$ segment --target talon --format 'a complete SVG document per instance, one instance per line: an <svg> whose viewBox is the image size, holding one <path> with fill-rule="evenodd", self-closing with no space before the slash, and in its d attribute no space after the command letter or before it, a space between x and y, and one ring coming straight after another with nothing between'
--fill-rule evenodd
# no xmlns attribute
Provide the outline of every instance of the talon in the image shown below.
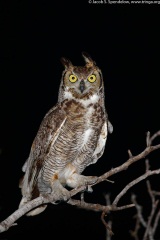
<svg viewBox="0 0 160 240"><path fill-rule="evenodd" d="M54 202L52 202L52 204L57 205L62 201L58 200Z"/></svg>
<svg viewBox="0 0 160 240"><path fill-rule="evenodd" d="M87 190L86 191L90 193L94 192L93 191L93 188L91 186L87 186Z"/></svg>

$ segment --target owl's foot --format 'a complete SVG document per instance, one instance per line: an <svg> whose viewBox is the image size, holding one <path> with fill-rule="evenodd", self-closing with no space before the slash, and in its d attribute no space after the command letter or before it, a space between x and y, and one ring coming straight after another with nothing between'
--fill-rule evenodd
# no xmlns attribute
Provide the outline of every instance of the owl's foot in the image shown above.
<svg viewBox="0 0 160 240"><path fill-rule="evenodd" d="M91 185L97 182L98 178L97 176L86 176L75 173L73 173L67 180L66 182L69 187L73 188L77 188L81 186L85 186L87 187L87 191L92 192L92 190L91 186L88 185Z"/></svg>
<svg viewBox="0 0 160 240"><path fill-rule="evenodd" d="M57 181L52 182L52 190L51 194L52 194L54 199L56 199L56 203L58 201L67 201L70 197L70 193L67 189L63 187L59 181L60 180L55 180Z"/></svg>

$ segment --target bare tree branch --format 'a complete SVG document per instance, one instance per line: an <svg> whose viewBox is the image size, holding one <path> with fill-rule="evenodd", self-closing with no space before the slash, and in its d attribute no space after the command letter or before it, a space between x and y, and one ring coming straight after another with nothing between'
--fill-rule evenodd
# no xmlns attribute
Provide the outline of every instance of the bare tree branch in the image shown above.
<svg viewBox="0 0 160 240"><path fill-rule="evenodd" d="M134 217L136 220L135 229L130 231L131 236L136 240L139 240L138 234L140 227L140 221L138 216L136 214Z"/></svg>
<svg viewBox="0 0 160 240"><path fill-rule="evenodd" d="M160 130L158 131L150 137L150 146L154 140L158 137L160 136Z"/></svg>
<svg viewBox="0 0 160 240"><path fill-rule="evenodd" d="M122 171L127 169L130 165L136 162L141 159L143 159L152 152L158 149L160 149L160 144L158 144L158 145L146 147L144 151L143 151L139 154L136 156L129 158L126 162L121 165L117 167L112 169L99 177L97 182L96 184L105 180L111 176Z"/></svg>
<svg viewBox="0 0 160 240"><path fill-rule="evenodd" d="M155 235L156 230L158 226L158 223L160 219L160 210L159 210L155 218L155 219L152 230L153 236Z"/></svg>
<svg viewBox="0 0 160 240"><path fill-rule="evenodd" d="M142 212L142 207L137 203L135 195L132 195L132 201L135 205L137 211L136 220L136 225L134 231L131 231L131 236L135 238L135 240L139 240L138 232L140 228L140 223L144 228L145 230L143 236L143 240L154 240L154 236L157 228L160 217L160 209L157 213L158 203L159 205L159 200L156 200L156 196L159 195L159 191L158 193L152 190L151 185L149 181L146 182L147 186L147 190L149 195L151 199L151 211L150 213L147 221L144 220ZM146 159L146 174L151 171L148 169L150 168L148 159L147 161Z"/></svg>
<svg viewBox="0 0 160 240"><path fill-rule="evenodd" d="M108 205L112 205L111 204L110 194L108 193L109 194L105 194L105 197L104 195L106 202L107 207ZM112 232L112 233L109 231L108 230L106 227L106 240L111 240L111 238L113 234L112 235L113 231ZM108 222L108 225L112 231L112 222L110 219Z"/></svg>
<svg viewBox="0 0 160 240"><path fill-rule="evenodd" d="M118 207L114 205L111 205L113 204L107 206L99 204L88 203L80 200L72 199L73 198L69 199L67 203L73 206L75 206L83 209L95 211L99 212L103 212L104 211L106 213L112 211L118 211L126 209L133 207L134 207L134 204L130 204Z"/></svg>
<svg viewBox="0 0 160 240"><path fill-rule="evenodd" d="M149 181L147 181L147 189L151 199L152 204L151 207L152 205L150 216L149 214L148 221L146 227L145 234L144 232L143 240L147 240L148 235L149 237L150 238L148 239L153 240L153 235L154 237L153 233L152 226L151 226L154 215L157 209L158 203L159 203L158 199L157 202L154 195L152 192L151 185Z"/></svg>
<svg viewBox="0 0 160 240"><path fill-rule="evenodd" d="M160 192L152 190L152 193L156 196L160 196Z"/></svg>
<svg viewBox="0 0 160 240"><path fill-rule="evenodd" d="M150 170L141 176L134 180L128 184L127 185L116 197L113 203L113 205L117 205L117 204L122 196L132 187L136 184L150 176L156 174L160 174L160 169L156 169L158 170L154 170L152 171Z"/></svg>
<svg viewBox="0 0 160 240"><path fill-rule="evenodd" d="M154 204L153 206L152 204L152 209L149 217L148 220L146 228L144 235L143 240L147 240L148 235L149 237L149 239L153 239L152 227L151 226L152 220L154 216L155 212L157 208L158 202L160 201L156 201Z"/></svg>
<svg viewBox="0 0 160 240"><path fill-rule="evenodd" d="M20 209L17 210L13 213L5 220L1 222L0 227L0 232L3 232L9 229L18 219L24 215L29 211L36 207L41 205L45 203L47 203L47 201L45 201L45 199L41 196L31 201L25 205Z"/></svg>
<svg viewBox="0 0 160 240"><path fill-rule="evenodd" d="M148 148L151 144L152 143L150 139L150 132L148 130L146 138L146 144Z"/></svg>
<svg viewBox="0 0 160 240"><path fill-rule="evenodd" d="M102 212L101 217L102 222L105 226L107 230L108 231L110 236L114 235L114 233L113 233L111 228L107 222L106 222L104 218L106 215L106 213L104 212Z"/></svg>
<svg viewBox="0 0 160 240"><path fill-rule="evenodd" d="M0 232L3 232L7 230L21 217L31 210L43 204L52 203L53 203L59 200L59 199L55 198L57 197L51 194L47 194L42 196L41 196L25 204L24 206L17 210L13 213L6 219L0 223ZM79 192L85 189L85 187L83 186L78 189L74 189L70 191L70 196L73 196Z"/></svg>
<svg viewBox="0 0 160 240"><path fill-rule="evenodd" d="M82 186L76 189L71 190L70 193L70 197L67 202L68 204L76 206L82 208L95 211L100 211L105 214L109 211L116 211L126 209L135 205L131 204L119 207L117 205L122 196L124 196L129 189L136 184L143 180L152 175L159 174L160 174L160 169L154 170L152 170L152 171L148 169L145 174L134 180L125 186L125 188L117 195L115 199L111 205L105 206L98 204L88 203L84 202L84 194L81 195L81 200L77 200L70 198L73 196L80 192L86 190L86 186ZM128 150L129 158L126 162L119 166L114 168L100 176L97 181L97 182L92 185L92 186L97 184L103 181L108 181L108 178L113 175L127 169L129 166L138 161L141 159L145 158L147 156L152 152L158 149L160 149L160 144L153 146L151 146L152 142L156 137L160 135L160 131L156 133L151 137L149 132L147 133L146 140L147 146L142 152L135 156L133 156L130 150ZM13 225L18 219L24 215L29 211L43 204L54 203L60 199L55 198L57 197L52 193L51 194L47 194L39 197L31 201L21 208L17 210L7 218L7 219L0 223L0 232L6 231L9 227L13 226ZM104 221L104 214L102 214L102 218ZM157 224L157 223L154 224L156 230ZM159 220L159 214L156 219Z"/></svg>
<svg viewBox="0 0 160 240"><path fill-rule="evenodd" d="M137 212L137 216L139 220L139 222L143 225L141 226L146 227L147 224L143 217L142 211L142 207L137 203L136 199L136 195L132 194L131 199L132 201L135 205Z"/></svg>

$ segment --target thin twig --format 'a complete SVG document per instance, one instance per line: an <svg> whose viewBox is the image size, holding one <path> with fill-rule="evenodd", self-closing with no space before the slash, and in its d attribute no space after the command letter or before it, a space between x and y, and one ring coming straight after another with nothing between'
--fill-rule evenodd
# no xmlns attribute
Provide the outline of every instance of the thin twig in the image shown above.
<svg viewBox="0 0 160 240"><path fill-rule="evenodd" d="M143 240L147 240L148 235L150 240L151 239L152 240L153 238L153 232L151 224L155 213L159 202L158 199L156 202L155 196L152 191L150 182L148 181L146 182L147 186L147 189L151 199L152 205L151 212L148 218L148 220L146 228L144 235Z"/></svg>
<svg viewBox="0 0 160 240"><path fill-rule="evenodd" d="M158 223L160 219L160 209L156 215L155 219L152 230L153 235L154 237L158 224Z"/></svg>
<svg viewBox="0 0 160 240"><path fill-rule="evenodd" d="M113 205L117 205L122 196L132 187L139 182L143 180L152 175L156 174L160 174L160 169L158 169L156 170L151 171L151 170L148 171L144 174L139 177L128 184L127 185L122 191L118 194L113 202Z"/></svg>
<svg viewBox="0 0 160 240"><path fill-rule="evenodd" d="M138 233L139 228L140 230L140 222L145 229L143 237L143 240L154 240L154 236L157 228L160 217L160 209L157 214L156 212L159 202L159 200L156 200L155 196L159 195L159 193L160 192L156 192L152 190L151 185L149 181L146 182L147 186L147 190L149 195L151 199L151 211L148 218L147 223L144 219L142 213L142 207L137 203L135 195L132 195L132 202L134 203L137 210L136 221L136 223L134 231L131 231L131 236L135 238L135 240L139 240ZM146 167L146 173L148 173L150 168L149 161L147 160L145 161Z"/></svg>
<svg viewBox="0 0 160 240"><path fill-rule="evenodd" d="M150 169L149 160L147 158L145 161L146 168L146 172Z"/></svg>
<svg viewBox="0 0 160 240"><path fill-rule="evenodd" d="M150 214L148 220L145 232L143 238L143 240L147 240L147 238L149 235L151 239L153 236L152 230L151 223L157 207L159 201L157 201L153 204L155 205L152 205L152 209Z"/></svg>
<svg viewBox="0 0 160 240"><path fill-rule="evenodd" d="M146 138L146 144L148 148L151 144L150 137L150 132L148 130Z"/></svg>
<svg viewBox="0 0 160 240"><path fill-rule="evenodd" d="M107 206L111 205L110 194L109 193L104 195L106 202L106 206ZM106 240L111 240L112 236L110 233L110 231L108 231L107 227L106 229ZM110 219L108 222L108 225L112 231L112 222Z"/></svg>
<svg viewBox="0 0 160 240"><path fill-rule="evenodd" d="M144 228L145 227L146 227L147 224L143 217L142 212L142 206L139 205L136 200L136 195L132 194L131 199L132 201L135 205L137 212L137 217L139 218L140 222Z"/></svg>
<svg viewBox="0 0 160 240"><path fill-rule="evenodd" d="M132 237L136 240L139 240L138 233L138 232L140 228L140 221L138 217L138 214L134 216L136 219L135 229L134 230L130 230L130 233Z"/></svg>
<svg viewBox="0 0 160 240"><path fill-rule="evenodd" d="M105 211L104 213L103 211L101 215L101 220L102 222L105 226L110 235L110 236L114 235L114 234L111 229L109 225L107 223L104 218L106 215Z"/></svg>
<svg viewBox="0 0 160 240"><path fill-rule="evenodd" d="M112 169L99 177L97 182L94 184L96 184L103 181L113 175L120 172L125 170L132 164L138 161L139 160L144 158L152 152L158 149L160 149L160 144L158 144L158 145L146 147L144 151L143 151L139 154L136 156L129 158L126 162L121 165L117 167Z"/></svg>
<svg viewBox="0 0 160 240"><path fill-rule="evenodd" d="M150 137L150 139L151 145L152 143L156 138L160 136L160 130L158 131Z"/></svg>
<svg viewBox="0 0 160 240"><path fill-rule="evenodd" d="M128 149L128 153L130 159L131 158L133 157L132 153L130 149Z"/></svg>
<svg viewBox="0 0 160 240"><path fill-rule="evenodd" d="M88 203L86 202L74 199L70 198L72 199L69 199L67 203L73 206L75 206L83 209L90 210L98 212L103 212L103 211L107 213L111 211L118 211L126 209L133 207L134 207L134 204L130 204L118 207L113 205L109 205L107 206L99 204Z"/></svg>
<svg viewBox="0 0 160 240"><path fill-rule="evenodd" d="M156 196L160 196L160 192L158 191L156 191L152 190L152 193Z"/></svg>

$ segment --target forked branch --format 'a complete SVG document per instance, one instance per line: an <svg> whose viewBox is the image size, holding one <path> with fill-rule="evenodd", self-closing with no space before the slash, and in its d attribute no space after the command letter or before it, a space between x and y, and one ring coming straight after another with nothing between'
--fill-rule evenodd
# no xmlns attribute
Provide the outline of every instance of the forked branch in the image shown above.
<svg viewBox="0 0 160 240"><path fill-rule="evenodd" d="M81 198L81 200L76 200L72 198L76 194L85 190L87 186L82 186L76 189L71 190L70 193L70 199L68 199L67 203L78 207L90 210L102 212L102 216L103 220L106 213L110 211L116 211L126 209L135 206L135 204L130 204L123 206L117 206L120 200L132 186L136 185L136 184L152 175L156 174L160 174L160 169L157 169L152 171L148 169L145 174L142 175L125 186L122 191L118 194L117 195L114 200L113 203L105 206L99 204L87 203L84 200L84 198ZM109 177L127 169L129 166L138 161L141 159L143 159L147 156L152 152L158 149L160 149L160 144L158 144L154 146L152 144L153 140L160 135L160 131L156 132L151 138L149 131L147 134L146 141L147 145L146 147L142 152L135 156L133 156L130 150L128 151L129 155L129 159L126 162L119 166L110 170L99 177L97 182L93 185L95 185L103 181L106 181ZM3 232L7 230L12 226L15 225L15 222L29 211L43 204L53 203L59 200L53 195L55 194L47 194L42 196L41 196L29 202L24 206L13 213L5 220L0 223L0 232ZM111 230L110 228L110 232L112 232Z"/></svg>
<svg viewBox="0 0 160 240"><path fill-rule="evenodd" d="M135 229L131 231L131 236L136 240L141 240L139 239L146 240L153 240L157 229L160 218L159 200L155 198L158 196L160 196L160 192L153 191L151 185L151 184L148 180L146 183L147 187L147 191L150 197L151 201L151 210L147 220L146 221L143 215L142 208L138 203L135 195L132 195L132 201L135 205L135 206L137 213L135 217L136 219ZM143 236L143 238L139 236L139 230L143 228L144 229ZM146 162L146 174L149 170L149 163L147 159Z"/></svg>

